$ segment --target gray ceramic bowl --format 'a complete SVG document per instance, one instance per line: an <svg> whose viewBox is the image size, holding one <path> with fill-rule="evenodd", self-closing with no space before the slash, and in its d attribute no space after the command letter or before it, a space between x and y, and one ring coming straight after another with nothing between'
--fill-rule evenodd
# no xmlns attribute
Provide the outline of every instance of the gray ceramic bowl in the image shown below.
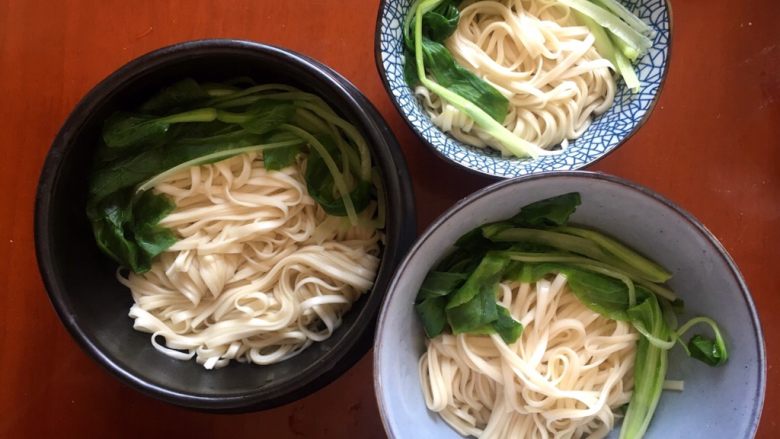
<svg viewBox="0 0 780 439"><path fill-rule="evenodd" d="M391 438L427 437L456 438L461 437L435 414L427 410L418 380L417 361L424 349L424 334L412 306L417 291L428 270L452 249L452 243L464 233L481 224L510 217L522 206L534 201L572 191L581 192L582 202L571 221L606 231L662 264L675 274L669 284L686 302L686 317L703 314L716 318L724 331L730 351L729 363L719 368L712 368L689 358L677 347L671 352L668 379L685 379L685 392L664 392L646 438L749 438L755 435L764 398L766 371L764 343L757 314L746 286L735 264L717 240L692 216L650 190L611 176L586 172L562 172L553 174L541 174L497 183L467 197L445 213L424 233L399 267L383 304L374 348L375 390L385 428ZM616 430L609 438L618 437Z"/></svg>

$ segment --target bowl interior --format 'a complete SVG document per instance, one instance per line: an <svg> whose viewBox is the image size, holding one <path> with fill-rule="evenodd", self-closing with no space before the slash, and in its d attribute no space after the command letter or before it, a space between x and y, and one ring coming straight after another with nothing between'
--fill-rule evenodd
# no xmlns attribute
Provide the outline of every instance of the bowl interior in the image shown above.
<svg viewBox="0 0 780 439"><path fill-rule="evenodd" d="M652 48L637 63L635 67L642 86L638 93L631 93L619 79L614 103L605 113L595 118L592 124L581 137L571 142L566 150L559 154L532 159L521 159L505 157L491 148L476 148L465 144L444 133L431 122L404 79L403 70L404 61L402 35L402 24L412 0L383 0L379 13L376 34L376 62L387 91L398 110L416 134L440 156L471 171L492 176L506 178L553 170L572 170L581 168L603 157L632 135L649 117L660 91L667 69L671 31L670 10L666 0L621 0L623 4L655 30Z"/></svg>
<svg viewBox="0 0 780 439"><path fill-rule="evenodd" d="M36 209L36 236L39 264L51 298L67 327L87 350L112 371L141 390L175 403L204 409L229 410L248 407L263 408L289 401L317 389L348 368L364 354L369 344L363 335L372 336L375 314L395 265L413 239L414 212L406 168L394 139L376 113L361 109L365 104L355 88L328 69L305 58L274 48L249 43L212 41L188 43L156 52L126 66L93 89L71 115L54 143L41 177ZM157 352L150 343L150 335L133 330L128 313L132 300L128 290L115 280L116 265L98 251L85 215L85 205L90 164L102 122L115 110L132 108L159 88L183 77L192 77L199 80L223 80L247 75L259 82L283 82L320 95L338 112L363 130L382 173L388 195L387 241L374 289L362 297L345 316L342 326L326 341L313 344L298 356L275 365L259 366L233 363L225 368L208 371L193 361L177 361Z"/></svg>
<svg viewBox="0 0 780 439"><path fill-rule="evenodd" d="M756 429L763 401L765 381L765 358L763 341L757 315L748 292L735 266L718 242L692 218L655 194L612 177L582 172L568 172L557 175L539 175L499 183L469 197L448 211L425 232L400 266L382 309L375 345L375 389L386 429L391 437L423 437L454 438L461 437L435 414L427 410L418 379L418 360L424 349L424 334L412 306L418 288L430 268L452 249L452 243L462 234L481 224L510 217L522 206L534 201L572 191L579 191L583 199L571 221L606 231L662 264L674 273L670 285L686 303L686 314L681 321L696 315L708 315L718 321L724 331L730 351L729 363L719 368L712 368L688 357L677 347L671 352L667 379L685 380L684 392L665 391L646 438L687 437L732 438L752 437ZM608 437L617 438L617 430Z"/></svg>

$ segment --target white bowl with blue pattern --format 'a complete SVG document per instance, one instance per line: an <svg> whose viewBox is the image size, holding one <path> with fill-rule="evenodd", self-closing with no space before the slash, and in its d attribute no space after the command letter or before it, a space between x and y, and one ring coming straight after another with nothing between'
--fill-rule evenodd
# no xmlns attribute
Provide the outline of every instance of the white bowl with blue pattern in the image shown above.
<svg viewBox="0 0 780 439"><path fill-rule="evenodd" d="M404 79L403 70L404 61L402 31L402 23L413 0L382 0L379 10L375 38L375 57L380 76L395 106L419 138L439 155L449 161L475 172L501 178L509 178L546 171L575 170L586 166L602 158L615 149L635 133L650 116L661 90L668 68L671 33L671 9L667 0L622 0L623 4L655 30L653 46L636 64L637 73L642 85L639 93L632 93L620 79L614 103L605 113L595 118L592 124L581 137L569 143L569 147L559 154L532 159L520 159L512 157L502 157L500 153L490 148L478 148L467 145L444 133L432 123Z"/></svg>

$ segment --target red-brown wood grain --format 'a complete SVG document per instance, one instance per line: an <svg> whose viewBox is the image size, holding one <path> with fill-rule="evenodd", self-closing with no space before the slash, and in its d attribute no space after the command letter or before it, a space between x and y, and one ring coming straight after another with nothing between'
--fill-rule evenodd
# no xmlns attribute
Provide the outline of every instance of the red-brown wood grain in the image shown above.
<svg viewBox="0 0 780 439"><path fill-rule="evenodd" d="M335 383L300 401L270 411L232 416L203 414L163 404L129 389L88 358L68 335L49 304L35 263L32 228L33 204L37 178L51 140L72 107L97 82L130 59L162 46L185 40L212 37L244 38L285 46L321 60L347 77L379 108L401 143L413 176L421 230L456 200L491 182L446 165L423 147L397 114L384 91L374 65L374 27L379 0L0 0L0 337L0 437L181 437L365 438L384 437L372 389L370 354ZM590 169L616 174L652 188L689 210L717 235L743 271L763 320L768 356L767 398L758 437L780 437L780 318L780 295L777 278L780 242L780 4L775 0L673 0L673 36L671 68L659 102L649 122L625 145Z"/></svg>

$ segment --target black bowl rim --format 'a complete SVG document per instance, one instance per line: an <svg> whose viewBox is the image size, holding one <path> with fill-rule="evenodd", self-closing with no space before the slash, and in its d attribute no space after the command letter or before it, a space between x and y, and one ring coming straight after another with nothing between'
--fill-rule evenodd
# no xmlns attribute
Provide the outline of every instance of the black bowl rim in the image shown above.
<svg viewBox="0 0 780 439"><path fill-rule="evenodd" d="M286 63L297 66L319 77L358 118L357 122L368 137L381 140L377 149L390 164L385 167L394 171L383 173L389 204L396 206L387 213L396 216L394 223L395 243L385 246L382 264L388 263L382 283L389 284L394 267L414 240L416 233L415 203L408 167L395 137L378 111L358 89L345 78L326 65L304 55L281 47L237 39L203 39L182 42L163 47L131 60L95 85L71 111L53 141L41 171L35 200L34 233L37 263L49 299L67 330L87 354L126 384L147 395L179 406L212 412L241 412L272 408L301 398L327 385L348 370L370 349L377 313L386 289L378 294L370 294L359 317L347 330L354 334L322 356L317 363L321 368L306 367L299 375L282 380L280 386L267 386L261 389L218 396L183 392L149 382L126 367L121 360L102 351L95 339L82 329L73 312L73 305L64 289L50 250L50 227L46 219L50 210L51 188L58 184L62 160L66 152L74 147L70 134L79 131L95 107L106 100L124 83L159 66L185 60L192 56L204 56L228 53L240 53L243 57L263 53L280 58ZM375 285L379 283L383 271L380 267Z"/></svg>
<svg viewBox="0 0 780 439"><path fill-rule="evenodd" d="M399 281L406 271L408 266L423 245L439 227L450 221L454 221L461 210L483 196L499 191L508 186L520 185L528 181L556 177L572 177L590 180L602 180L627 188L652 199L668 208L678 216L680 220L689 224L706 240L712 244L721 258L729 266L731 275L739 287L739 290L751 317L751 324L756 335L756 342L760 365L758 392L754 398L749 437L755 437L758 428L765 399L767 366L765 341L758 314L750 292L738 267L719 240L695 217L663 196L648 188L620 177L600 172L584 171L559 171L538 173L501 181L479 190L460 200L431 223L419 237L404 259L396 268L395 275L382 304L375 337L373 358L374 368L373 377L375 396L385 432L392 438L398 437L390 427L384 405L384 390L380 378L381 367L379 349L382 342L381 336L388 312L388 304L395 292Z"/></svg>
<svg viewBox="0 0 780 439"><path fill-rule="evenodd" d="M387 73L382 62L380 33L382 22L382 17L388 2L393 0L381 0L378 9L374 35L374 53L375 65L387 95L401 118L420 141L439 158L448 163L464 170L471 174L489 178L495 181L499 180L517 178L543 172L566 172L588 167L598 162L614 152L638 132L648 121L661 97L668 74L672 58L673 24L673 14L670 0L664 0L669 18L669 32L667 61L664 67L658 89L647 111L637 125L613 147L601 156L586 162L577 164L570 170L533 172L517 176L507 176L497 175L470 167L462 163L457 162L434 147L410 121L392 93L390 84L387 78Z"/></svg>

